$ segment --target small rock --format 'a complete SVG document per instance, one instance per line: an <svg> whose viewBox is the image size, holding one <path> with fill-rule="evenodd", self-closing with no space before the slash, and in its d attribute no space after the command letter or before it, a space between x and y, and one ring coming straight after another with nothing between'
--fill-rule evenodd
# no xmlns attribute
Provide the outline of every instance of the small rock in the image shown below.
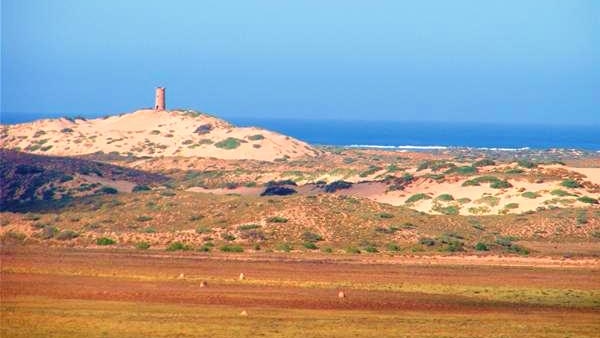
<svg viewBox="0 0 600 338"><path fill-rule="evenodd" d="M182 273L181 272L177 278L180 279L184 279L184 274Z"/></svg>
<svg viewBox="0 0 600 338"><path fill-rule="evenodd" d="M248 314L244 309L240 314L240 316L248 316Z"/></svg>
<svg viewBox="0 0 600 338"><path fill-rule="evenodd" d="M202 288L203 288L207 286L207 282L205 281L201 281L200 286Z"/></svg>
<svg viewBox="0 0 600 338"><path fill-rule="evenodd" d="M345 293L343 291L339 291L338 296L338 298L345 298Z"/></svg>
<svg viewBox="0 0 600 338"><path fill-rule="evenodd" d="M244 273L240 273L239 278L239 280L244 280L245 278L245 277Z"/></svg>

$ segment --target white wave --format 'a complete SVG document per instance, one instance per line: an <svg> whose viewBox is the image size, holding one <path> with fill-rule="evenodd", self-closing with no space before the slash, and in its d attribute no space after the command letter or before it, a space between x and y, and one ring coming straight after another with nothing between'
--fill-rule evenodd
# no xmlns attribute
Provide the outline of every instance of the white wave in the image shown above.
<svg viewBox="0 0 600 338"><path fill-rule="evenodd" d="M364 148L387 149L420 150L434 150L457 149L472 149L479 150L502 151L523 151L530 150L530 147L511 148L497 147L471 147L449 146L445 146L435 145L427 146L405 145L396 146L382 145L348 145L343 147L352 148Z"/></svg>

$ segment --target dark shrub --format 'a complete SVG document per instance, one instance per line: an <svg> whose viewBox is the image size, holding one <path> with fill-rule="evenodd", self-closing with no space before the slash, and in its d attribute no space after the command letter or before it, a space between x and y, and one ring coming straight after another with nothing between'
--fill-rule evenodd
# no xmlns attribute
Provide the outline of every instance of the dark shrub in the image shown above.
<svg viewBox="0 0 600 338"><path fill-rule="evenodd" d="M288 222L288 219L284 217L276 216L275 216L267 219L267 222L274 223L284 223Z"/></svg>
<svg viewBox="0 0 600 338"><path fill-rule="evenodd" d="M475 162L474 162L472 166L475 167L492 166L496 164L495 161L486 158L486 159L479 160Z"/></svg>
<svg viewBox="0 0 600 338"><path fill-rule="evenodd" d="M148 191L151 190L149 186L145 185L137 185L131 190L134 192Z"/></svg>
<svg viewBox="0 0 600 338"><path fill-rule="evenodd" d="M266 186L268 187L277 186L288 185L297 186L297 183L294 181L290 179L286 179L288 180L271 181L267 182Z"/></svg>
<svg viewBox="0 0 600 338"><path fill-rule="evenodd" d="M277 246L277 248L278 250L284 252L289 252L294 248L288 243L282 243Z"/></svg>
<svg viewBox="0 0 600 338"><path fill-rule="evenodd" d="M267 187L261 194L261 196L282 196L291 195L296 193L298 192L294 189L288 187L278 186L270 186L272 187Z"/></svg>
<svg viewBox="0 0 600 338"><path fill-rule="evenodd" d="M194 133L200 134L200 135L209 133L213 128L213 126L209 124L205 124L201 125L195 129Z"/></svg>
<svg viewBox="0 0 600 338"><path fill-rule="evenodd" d="M105 186L100 189L99 190L100 193L105 194L117 194L118 192L118 190L112 187Z"/></svg>
<svg viewBox="0 0 600 338"><path fill-rule="evenodd" d="M78 237L79 235L78 233L72 230L61 230L56 237L57 240L70 240Z"/></svg>
<svg viewBox="0 0 600 338"><path fill-rule="evenodd" d="M332 193L343 189L348 189L352 187L352 183L339 180L341 181L335 181L324 186L324 191L328 193Z"/></svg>
<svg viewBox="0 0 600 338"><path fill-rule="evenodd" d="M176 241L177 242L173 242L165 249L168 251L187 251L191 249L189 246L183 243Z"/></svg>
<svg viewBox="0 0 600 338"><path fill-rule="evenodd" d="M436 242L434 239L426 237L424 237L420 239L419 242L421 245L429 246L433 246L437 243Z"/></svg>
<svg viewBox="0 0 600 338"><path fill-rule="evenodd" d="M517 162L518 166L529 169L537 167L537 166L538 165L533 162L528 160L522 159Z"/></svg>
<svg viewBox="0 0 600 338"><path fill-rule="evenodd" d="M303 233L301 237L304 241L309 242L315 242L322 241L323 239L321 235L308 231L307 231Z"/></svg>
<svg viewBox="0 0 600 338"><path fill-rule="evenodd" d="M50 239L54 237L58 231L58 229L54 227L49 225L45 225L42 229L40 236L43 239Z"/></svg>

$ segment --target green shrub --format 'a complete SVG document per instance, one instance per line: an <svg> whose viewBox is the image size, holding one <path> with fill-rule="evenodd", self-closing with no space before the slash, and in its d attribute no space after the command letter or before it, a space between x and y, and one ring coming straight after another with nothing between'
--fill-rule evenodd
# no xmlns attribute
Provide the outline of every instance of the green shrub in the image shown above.
<svg viewBox="0 0 600 338"><path fill-rule="evenodd" d="M359 172L359 177L363 177L361 178L367 177L383 169L382 167L376 166L368 166L370 167L366 170L360 173Z"/></svg>
<svg viewBox="0 0 600 338"><path fill-rule="evenodd" d="M383 213L378 213L377 216L378 218L385 219L390 219L394 217L394 215L390 213L389 213L381 212Z"/></svg>
<svg viewBox="0 0 600 338"><path fill-rule="evenodd" d="M205 244L201 246L198 249L198 251L203 252L210 252L212 250L212 246L210 246Z"/></svg>
<svg viewBox="0 0 600 338"><path fill-rule="evenodd" d="M526 248L519 245L514 244L508 247L507 246L507 251L521 255L527 255L530 253L529 249Z"/></svg>
<svg viewBox="0 0 600 338"><path fill-rule="evenodd" d="M105 237L101 237L96 240L96 244L102 246L112 245L116 243L116 241L110 238Z"/></svg>
<svg viewBox="0 0 600 338"><path fill-rule="evenodd" d="M212 231L211 229L205 226L198 226L196 229L196 233L201 234L211 233Z"/></svg>
<svg viewBox="0 0 600 338"><path fill-rule="evenodd" d="M284 252L289 252L294 248L288 243L282 243L277 246L277 250Z"/></svg>
<svg viewBox="0 0 600 338"><path fill-rule="evenodd" d="M500 181L492 182L490 185L491 188L498 189L504 189L512 187L512 184L505 180L498 180Z"/></svg>
<svg viewBox="0 0 600 338"><path fill-rule="evenodd" d="M288 219L284 217L276 216L275 216L267 219L268 222L273 223L287 223L288 221Z"/></svg>
<svg viewBox="0 0 600 338"><path fill-rule="evenodd" d="M493 160L485 158L486 159L479 160L473 163L472 166L475 167L492 166L496 164Z"/></svg>
<svg viewBox="0 0 600 338"><path fill-rule="evenodd" d="M234 149L240 146L241 143L240 140L235 138L230 137L226 139L218 142L214 144L216 147L227 150Z"/></svg>
<svg viewBox="0 0 600 338"><path fill-rule="evenodd" d="M528 191L521 193L521 196L526 198L533 199L540 197L540 195L534 192Z"/></svg>
<svg viewBox="0 0 600 338"><path fill-rule="evenodd" d="M466 175L473 174L477 173L477 168L476 168L472 166L461 166L459 167L453 167L445 171L445 174L453 174L453 173L461 175Z"/></svg>
<svg viewBox="0 0 600 338"><path fill-rule="evenodd" d="M144 229L143 232L146 233L156 233L156 229L152 227L148 227Z"/></svg>
<svg viewBox="0 0 600 338"><path fill-rule="evenodd" d="M454 197L452 195L448 194L442 194L435 198L438 200L443 201L450 201L454 200Z"/></svg>
<svg viewBox="0 0 600 338"><path fill-rule="evenodd" d="M448 206L444 207L438 207L434 208L434 209L442 214L447 215L458 215L459 213L459 208L456 206Z"/></svg>
<svg viewBox="0 0 600 338"><path fill-rule="evenodd" d="M372 253L377 253L378 251L378 250L375 246L371 245L368 245L363 248L365 252Z"/></svg>
<svg viewBox="0 0 600 338"><path fill-rule="evenodd" d="M181 242L177 241L169 244L169 245L166 249L166 251L186 251L191 250L191 247Z"/></svg>
<svg viewBox="0 0 600 338"><path fill-rule="evenodd" d="M529 169L537 167L537 164L533 162L528 160L522 159L517 162L518 166Z"/></svg>
<svg viewBox="0 0 600 338"><path fill-rule="evenodd" d="M582 187L580 183L573 179L565 179L559 184L562 186L568 188L578 188Z"/></svg>
<svg viewBox="0 0 600 338"><path fill-rule="evenodd" d="M228 241L232 241L236 239L237 238L233 235L229 233L223 233L222 235L221 233L221 238L224 240Z"/></svg>
<svg viewBox="0 0 600 338"><path fill-rule="evenodd" d="M248 136L248 139L253 141L262 140L265 138L262 134L258 134L254 135Z"/></svg>
<svg viewBox="0 0 600 338"><path fill-rule="evenodd" d="M408 204L414 203L421 200L426 199L431 199L431 197L423 193L418 193L411 196L407 199L405 203Z"/></svg>
<svg viewBox="0 0 600 338"><path fill-rule="evenodd" d="M333 251L334 250L330 247L325 247L320 250L323 252L328 253L332 253Z"/></svg>
<svg viewBox="0 0 600 338"><path fill-rule="evenodd" d="M149 221L153 219L151 216L141 215L136 218L137 221L141 222L145 222Z"/></svg>
<svg viewBox="0 0 600 338"><path fill-rule="evenodd" d="M577 200L584 203L593 204L597 204L599 203L597 199L586 196L582 196L582 197L577 198Z"/></svg>
<svg viewBox="0 0 600 338"><path fill-rule="evenodd" d="M150 244L148 242L142 241L143 242L139 242L135 245L136 249L142 250L146 250L150 248Z"/></svg>
<svg viewBox="0 0 600 338"><path fill-rule="evenodd" d="M324 240L322 239L324 238L320 235L309 231L305 231L301 236L302 239L307 242L312 242L312 243L316 242Z"/></svg>
<svg viewBox="0 0 600 338"><path fill-rule="evenodd" d="M572 196L576 196L575 195L561 189L556 189L551 191L551 195L562 197Z"/></svg>
<svg viewBox="0 0 600 338"><path fill-rule="evenodd" d="M224 252L235 253L239 253L244 252L244 248L242 246L238 245L224 245L220 247L220 251Z"/></svg>
<svg viewBox="0 0 600 338"><path fill-rule="evenodd" d="M314 250L318 249L317 245L315 243L311 242L304 242L303 245L306 249L313 250Z"/></svg>
<svg viewBox="0 0 600 338"><path fill-rule="evenodd" d="M389 243L386 245L386 249L391 252L397 252L401 251L401 247L397 244L392 242L393 243Z"/></svg>
<svg viewBox="0 0 600 338"><path fill-rule="evenodd" d="M519 204L517 203L509 203L504 206L505 209L517 209L519 206Z"/></svg>
<svg viewBox="0 0 600 338"><path fill-rule="evenodd" d="M70 240L78 237L79 235L78 233L72 230L62 230L56 235L56 239L59 240Z"/></svg>
<svg viewBox="0 0 600 338"><path fill-rule="evenodd" d="M345 249L345 252L349 254L359 254L361 253L360 249L359 249L355 247L350 246Z"/></svg>
<svg viewBox="0 0 600 338"><path fill-rule="evenodd" d="M238 226L238 230L243 231L251 230L256 229L258 229L262 227L261 225L257 224L246 224Z"/></svg>
<svg viewBox="0 0 600 338"><path fill-rule="evenodd" d="M489 249L487 245L481 242L478 242L475 246L475 250L480 251L489 251Z"/></svg>
<svg viewBox="0 0 600 338"><path fill-rule="evenodd" d="M524 172L524 170L519 168L508 168L510 169L506 169L504 173L507 174L520 174Z"/></svg>

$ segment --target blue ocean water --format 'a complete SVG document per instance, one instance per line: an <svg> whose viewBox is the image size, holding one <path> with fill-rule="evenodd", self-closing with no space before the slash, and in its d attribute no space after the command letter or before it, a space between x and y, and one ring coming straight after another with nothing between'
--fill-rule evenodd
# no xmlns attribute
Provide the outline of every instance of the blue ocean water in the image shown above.
<svg viewBox="0 0 600 338"><path fill-rule="evenodd" d="M304 120L256 118L232 118L230 122L243 126L258 126L286 134L313 144L347 146L373 146L411 148L444 147L505 148L509 149L522 148L542 149L557 148L572 148L596 151L600 150L600 124L583 126L498 124L484 123L418 122L384 121Z"/></svg>
<svg viewBox="0 0 600 338"><path fill-rule="evenodd" d="M225 119L238 126L256 126L276 131L302 140L312 144L344 146L363 146L411 148L446 147L503 148L509 149L528 148L534 149L569 148L600 151L600 118L596 125L554 125L512 124L433 122L374 121L340 120L295 119L234 117L225 117ZM59 114L36 114L32 113L20 114L2 114L2 123L9 124L26 122L41 118L61 117Z"/></svg>

